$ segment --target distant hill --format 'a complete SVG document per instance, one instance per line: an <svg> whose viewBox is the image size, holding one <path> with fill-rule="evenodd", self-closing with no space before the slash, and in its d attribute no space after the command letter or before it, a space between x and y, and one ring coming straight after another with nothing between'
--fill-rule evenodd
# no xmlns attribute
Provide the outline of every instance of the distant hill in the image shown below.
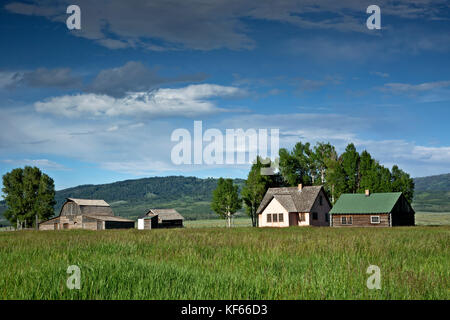
<svg viewBox="0 0 450 320"><path fill-rule="evenodd" d="M140 216L149 208L176 208L186 219L196 219L215 218L216 216L210 208L210 202L212 198L212 192L217 184L217 179L212 178L202 179L194 177L171 176L169 177L155 177L132 180L126 180L108 184L96 185L84 185L62 190L56 192L56 200L55 213L58 213L64 200L68 197L94 199L103 199L111 205L116 215L133 218ZM413 204L415 211L450 212L450 174L415 178L416 189ZM6 209L4 203L0 201L0 224L5 224L1 213ZM235 179L234 182L242 189L244 179Z"/></svg>
<svg viewBox="0 0 450 320"><path fill-rule="evenodd" d="M420 192L425 191L450 191L450 173L446 174L444 174L424 177L416 178L414 178L415 186L415 190Z"/></svg>
<svg viewBox="0 0 450 320"><path fill-rule="evenodd" d="M414 179L415 185L415 194L413 202L413 206L416 211L445 212L450 212L450 174L441 174L443 175L438 175L416 178Z"/></svg>

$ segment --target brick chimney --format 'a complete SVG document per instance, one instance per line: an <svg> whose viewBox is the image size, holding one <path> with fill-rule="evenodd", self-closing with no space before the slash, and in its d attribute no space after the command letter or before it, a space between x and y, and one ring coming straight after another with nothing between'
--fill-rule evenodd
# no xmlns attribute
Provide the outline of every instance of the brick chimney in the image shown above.
<svg viewBox="0 0 450 320"><path fill-rule="evenodd" d="M303 188L302 184L298 184L298 191L302 191L302 187Z"/></svg>
<svg viewBox="0 0 450 320"><path fill-rule="evenodd" d="M371 190L367 189L366 188L365 193L366 196L370 196L370 191Z"/></svg>

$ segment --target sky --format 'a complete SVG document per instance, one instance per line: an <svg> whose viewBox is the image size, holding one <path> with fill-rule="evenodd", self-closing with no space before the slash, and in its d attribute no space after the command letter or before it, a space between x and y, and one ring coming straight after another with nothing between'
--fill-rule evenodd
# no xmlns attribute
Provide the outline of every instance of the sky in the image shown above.
<svg viewBox="0 0 450 320"><path fill-rule="evenodd" d="M122 1L31 1L1 1L0 13L0 174L28 165L37 166L54 179L57 190L84 184L97 184L153 176L179 175L205 177L246 177L251 164L194 162L192 153L192 164L178 164L173 161L173 150L180 141L172 138L175 130L183 129L194 136L194 121L202 121L203 133L208 129L225 135L227 129L279 130L279 147L291 149L298 142L331 142L341 153L348 143L354 143L358 151L368 150L383 166L392 167L395 163L414 177L450 173L450 4L443 0L375 1L381 10L381 29L368 30L366 9L373 1L250 1L246 0ZM67 28L66 8L73 4L79 5L81 15L81 30ZM202 149L210 143L204 138Z"/></svg>

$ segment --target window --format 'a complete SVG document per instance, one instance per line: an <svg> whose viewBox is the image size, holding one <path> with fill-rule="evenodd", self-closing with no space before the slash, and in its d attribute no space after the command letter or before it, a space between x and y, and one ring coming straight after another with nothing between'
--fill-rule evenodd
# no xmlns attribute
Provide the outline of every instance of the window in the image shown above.
<svg viewBox="0 0 450 320"><path fill-rule="evenodd" d="M341 217L341 224L345 225L346 223L347 225L346 218L346 217Z"/></svg>
<svg viewBox="0 0 450 320"><path fill-rule="evenodd" d="M305 214L303 213L299 213L299 221L305 221Z"/></svg>
<svg viewBox="0 0 450 320"><path fill-rule="evenodd" d="M282 213L281 213L277 216L279 216L278 220L279 222L283 222L284 221L284 217Z"/></svg>
<svg viewBox="0 0 450 320"><path fill-rule="evenodd" d="M374 224L379 224L380 222L380 216L371 216L370 219L371 219L371 223Z"/></svg>
<svg viewBox="0 0 450 320"><path fill-rule="evenodd" d="M328 222L329 222L329 213L326 213L325 216L325 221Z"/></svg>
<svg viewBox="0 0 450 320"><path fill-rule="evenodd" d="M278 215L277 214L273 214L273 219L272 217L273 222L278 222Z"/></svg>
<svg viewBox="0 0 450 320"><path fill-rule="evenodd" d="M318 213L317 212L313 212L312 215L313 220L317 220L318 218Z"/></svg>
<svg viewBox="0 0 450 320"><path fill-rule="evenodd" d="M347 217L347 224L352 224L352 216L348 216L350 217Z"/></svg>
<svg viewBox="0 0 450 320"><path fill-rule="evenodd" d="M321 207L323 204L323 199L322 194L319 198L319 203Z"/></svg>
<svg viewBox="0 0 450 320"><path fill-rule="evenodd" d="M271 223L272 221L272 215L271 214L267 214L267 223Z"/></svg>

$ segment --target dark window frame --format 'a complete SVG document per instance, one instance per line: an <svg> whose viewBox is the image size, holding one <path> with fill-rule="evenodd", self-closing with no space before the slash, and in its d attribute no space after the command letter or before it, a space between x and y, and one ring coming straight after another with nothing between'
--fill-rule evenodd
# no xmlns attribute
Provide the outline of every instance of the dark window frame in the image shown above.
<svg viewBox="0 0 450 320"><path fill-rule="evenodd" d="M283 213L279 213L278 216L278 222L284 222L284 214Z"/></svg>
<svg viewBox="0 0 450 320"><path fill-rule="evenodd" d="M272 223L272 215L271 214L267 214L267 223Z"/></svg>

